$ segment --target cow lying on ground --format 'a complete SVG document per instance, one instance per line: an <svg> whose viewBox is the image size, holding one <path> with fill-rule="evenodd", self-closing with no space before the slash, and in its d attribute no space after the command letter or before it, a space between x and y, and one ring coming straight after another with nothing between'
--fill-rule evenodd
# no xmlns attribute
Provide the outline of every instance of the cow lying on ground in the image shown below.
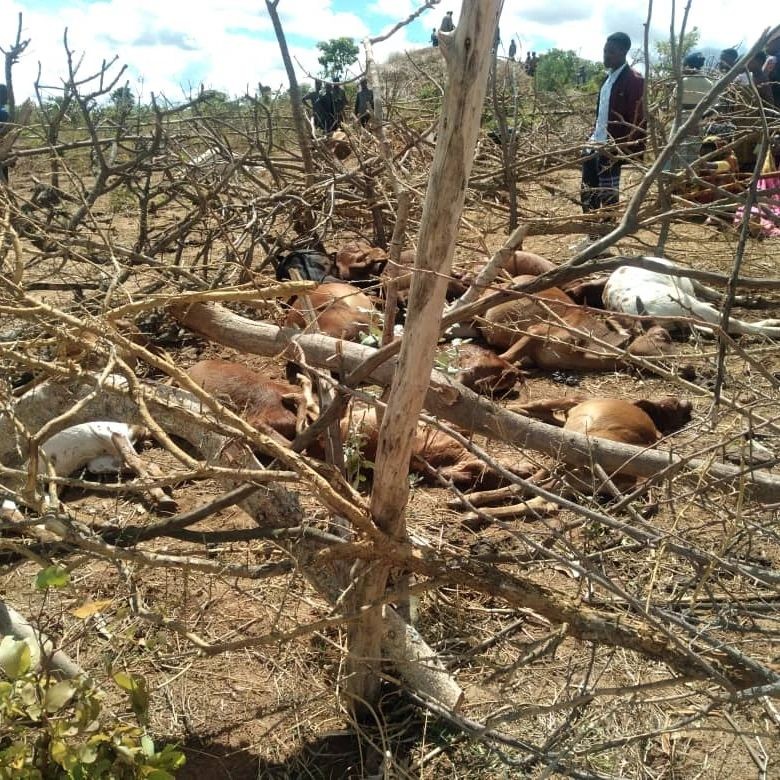
<svg viewBox="0 0 780 780"><path fill-rule="evenodd" d="M540 401L511 406L514 411L589 437L605 439L637 446L652 447L663 437L678 430L690 421L692 410L691 402L670 396L653 399L630 400L601 398L583 400L580 396ZM570 495L580 492L600 492L604 485L604 480L584 467L568 467L564 464L568 486L561 494ZM556 505L538 496L518 504L487 509L494 517L516 517L555 510ZM468 500L475 507L522 496L524 492L519 486L512 485L506 488L469 495ZM636 479L618 471L608 476L618 489L627 489L636 485ZM550 475L549 470L543 469L534 474L533 480L549 490L556 486L557 478L547 481ZM474 514L464 518L468 523L476 520L478 515Z"/></svg>
<svg viewBox="0 0 780 780"><path fill-rule="evenodd" d="M499 483L500 477L483 462L457 441L443 432L420 423L415 434L409 466L409 471L417 473L429 481L437 482L437 472L444 478L461 487ZM375 461L378 442L378 425L376 409L367 405L355 403L342 421L342 438L345 443L355 437L360 443L361 457L369 461ZM522 461L506 468L519 476L528 478L536 469L532 464Z"/></svg>
<svg viewBox="0 0 780 780"><path fill-rule="evenodd" d="M350 281L373 279L378 279L382 272L388 260L388 253L382 248L373 246L362 240L354 240L342 245L336 250L334 265L341 280Z"/></svg>
<svg viewBox="0 0 780 780"><path fill-rule="evenodd" d="M222 403L226 404L243 417L249 424L284 444L288 444L304 426L308 412L316 415L317 410L309 387L304 388L285 382L272 380L260 373L241 364L225 360L215 359L200 361L188 369L187 374L192 380Z"/></svg>
<svg viewBox="0 0 780 780"><path fill-rule="evenodd" d="M438 351L437 366L446 373L453 376L454 380L479 393L488 394L502 394L511 391L522 377L519 369L487 348L472 343L454 344L441 346Z"/></svg>
<svg viewBox="0 0 780 780"><path fill-rule="evenodd" d="M396 284L399 304L405 308L408 306L408 299L413 275L412 271L415 263L416 253L413 249L401 251L397 265L387 263L381 275L382 281L386 283L392 278ZM452 270L447 284L446 299L451 302L465 293L467 286L464 282L462 275L457 270Z"/></svg>
<svg viewBox="0 0 780 780"><path fill-rule="evenodd" d="M288 444L302 428L307 412L318 413L309 393L296 386L273 380L240 364L224 360L205 360L194 365L187 372L192 379L221 402L228 404L248 422L259 430L273 429L276 439ZM484 463L451 437L428 426L420 425L416 434L409 469L429 479L435 479L437 469L444 478L460 485L471 485L481 482L497 482L498 478ZM342 441L356 440L360 443L361 457L372 462L376 455L378 428L375 408L361 404L353 404L341 420ZM530 466L515 465L510 469L522 476L527 476L535 470ZM321 447L315 444L308 452L315 455L319 454Z"/></svg>
<svg viewBox="0 0 780 780"><path fill-rule="evenodd" d="M514 407L516 411L551 424L560 425L565 429L638 446L651 446L663 437L678 430L691 419L692 406L690 402L673 396L665 396L655 399L639 399L631 400L608 398L584 398L580 395L563 398L524 403Z"/></svg>
<svg viewBox="0 0 780 780"><path fill-rule="evenodd" d="M698 299L696 294L712 299L713 292L706 287L688 278L668 275L635 267L623 266L611 274L604 288L603 299L605 307L616 312L654 317L680 318L676 320L664 320L665 326L674 325L680 328L703 327L692 324L691 319L714 325L720 325L721 314L713 305ZM730 317L727 331L733 335L748 334L780 339L780 320L769 319L751 323ZM649 259L674 268L672 261L654 257Z"/></svg>
<svg viewBox="0 0 780 780"><path fill-rule="evenodd" d="M369 333L381 323L381 318L371 299L357 287L344 282L335 281L322 283L315 289L295 298L284 320L285 326L305 328L309 326L309 316L314 319L316 330L329 336L340 339L355 340Z"/></svg>
<svg viewBox="0 0 780 780"><path fill-rule="evenodd" d="M514 252L512 256L503 267L510 277L531 275L538 276L553 270L559 267L547 258L529 251L519 250ZM607 276L602 276L594 279L590 276L564 284L560 287L575 303L600 308L603 289Z"/></svg>
<svg viewBox="0 0 780 780"><path fill-rule="evenodd" d="M577 305L561 288L553 287L530 296L521 294L515 299L488 309L478 323L479 329L488 344L502 350L501 357L507 361L546 370L613 370L625 364L620 357L609 353L604 344L621 349L627 348L628 353L639 356L658 356L670 352L671 340L663 328L655 328L635 338L614 320L600 317L584 307ZM521 276L513 279L514 283L526 283L535 277Z"/></svg>

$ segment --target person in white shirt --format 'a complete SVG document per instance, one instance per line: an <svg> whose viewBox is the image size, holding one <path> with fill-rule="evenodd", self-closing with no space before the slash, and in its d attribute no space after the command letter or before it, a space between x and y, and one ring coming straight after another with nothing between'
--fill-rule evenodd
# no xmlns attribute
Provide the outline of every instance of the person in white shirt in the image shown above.
<svg viewBox="0 0 780 780"><path fill-rule="evenodd" d="M622 165L632 157L643 154L645 146L646 125L644 107L644 78L627 65L626 58L631 46L631 39L625 33L619 32L608 36L604 48L604 65L609 70L600 90L597 106L595 127L584 150L582 169L581 200L582 210L586 213L617 204L619 199L619 187Z"/></svg>

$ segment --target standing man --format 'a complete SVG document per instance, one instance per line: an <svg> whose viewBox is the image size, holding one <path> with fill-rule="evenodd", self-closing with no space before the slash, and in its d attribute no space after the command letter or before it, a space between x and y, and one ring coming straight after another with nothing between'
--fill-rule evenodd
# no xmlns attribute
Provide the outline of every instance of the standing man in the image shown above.
<svg viewBox="0 0 780 780"><path fill-rule="evenodd" d="M440 28L440 32L450 32L454 31L455 27L452 17L453 13L452 11L447 11L441 23Z"/></svg>
<svg viewBox="0 0 780 780"><path fill-rule="evenodd" d="M508 57L510 61L514 61L517 49L515 40L512 37L510 44L508 52Z"/></svg>
<svg viewBox="0 0 780 780"><path fill-rule="evenodd" d="M775 107L780 107L780 32L767 41L766 48L767 59L764 64L763 71L772 94Z"/></svg>
<svg viewBox="0 0 780 780"><path fill-rule="evenodd" d="M356 96L354 111L355 115L363 128L367 126L374 109L374 99L373 92L368 86L366 78L360 80L360 89Z"/></svg>
<svg viewBox="0 0 780 780"><path fill-rule="evenodd" d="M310 104L312 111L312 116L314 128L325 133L326 127L326 114L324 104L322 100L321 86L321 80L315 79L314 89L302 98L302 102Z"/></svg>
<svg viewBox="0 0 780 780"><path fill-rule="evenodd" d="M626 58L631 46L631 39L625 33L619 32L608 36L604 48L604 64L608 71L598 96L595 128L584 151L585 157L582 167L581 204L584 213L618 204L620 178L622 164L632 157L641 154L645 149L646 123L643 96L645 79L627 65Z"/></svg>
<svg viewBox="0 0 780 780"><path fill-rule="evenodd" d="M344 118L344 113L347 103L346 94L343 88L340 84L334 84L332 90L332 96L334 109L334 113L336 120L336 124L334 130L339 129Z"/></svg>
<svg viewBox="0 0 780 780"><path fill-rule="evenodd" d="M436 28L433 28L432 33L430 39L432 47L438 47L438 37Z"/></svg>

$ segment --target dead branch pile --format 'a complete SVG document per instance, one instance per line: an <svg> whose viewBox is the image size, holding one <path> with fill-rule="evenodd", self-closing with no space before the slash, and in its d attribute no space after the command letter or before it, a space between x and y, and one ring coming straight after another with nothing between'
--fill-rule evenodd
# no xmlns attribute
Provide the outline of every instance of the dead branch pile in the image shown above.
<svg viewBox="0 0 780 780"><path fill-rule="evenodd" d="M123 75L111 69L85 76L73 64L57 100L40 84L34 118L11 148L12 187L0 189L0 499L5 500L2 549L7 570L35 563L62 563L92 579L108 575L116 591L113 630L162 631L162 644L196 664L211 656L272 665L277 648L324 646L325 662L302 648L297 662L342 688L353 685L333 664L370 617L374 632L358 661L383 659L382 680L396 682L458 732L472 735L507 763L580 777L618 776L654 765L670 734L687 741L663 766L683 766L703 750L692 728L739 733L753 762L767 772L764 745L777 744L777 596L780 579L777 352L772 345L721 338L717 390L692 381L676 358L637 362L647 385L660 384L697 399L695 422L678 437L652 450L590 439L520 416L434 372L419 395L430 423L464 435L464 445L496 469L517 460L585 466L605 485L618 469L644 478L635 491L606 504L596 489L571 501L507 472L508 481L562 509L557 515L514 523L495 518L442 478L440 491L415 490L400 503L408 528L382 521L376 493L368 500L354 471L302 454L316 433L305 431L287 448L186 378L185 368L204 353L263 357L262 369L278 377L284 357L309 370L325 393L316 435L327 430L353 393L385 410L380 395L410 359L396 343L377 349L277 327L282 300L312 290L311 282L275 282L272 271L279 254L293 247L332 249L356 236L387 247L403 192L410 208L401 244L433 250L446 242L426 232L426 194L436 149L435 130L446 74L412 54L410 67L383 73L389 155L374 134L355 125L344 128L352 155L340 162L324 139L312 139L314 176L306 175L285 95L217 106L207 93L175 107L159 101L122 113L99 108ZM529 236L591 229L560 195L576 153L570 138L584 120L577 102L550 110L508 63L499 63L492 84L521 95L523 108L509 152L480 136L457 233L447 250L462 271L482 268L516 207ZM134 480L112 483L47 468L41 447L52 435L79 423L105 420L144 426L155 445L143 455L158 465ZM94 642L94 629L63 613L46 628L68 654L76 640ZM668 216L649 198L637 206L632 231L652 229ZM482 531L467 529L445 501L456 497L483 521ZM714 366L711 343L696 342L684 360ZM64 494L74 487L109 496L95 509ZM176 509L138 498L151 489L172 492ZM593 263L563 268L558 278L582 276L599 267ZM188 594L158 599L162 576ZM757 463L750 450L759 437L770 456ZM243 607L212 614L227 594ZM430 270L430 279L450 276L447 262ZM357 443L335 443L344 454Z"/></svg>

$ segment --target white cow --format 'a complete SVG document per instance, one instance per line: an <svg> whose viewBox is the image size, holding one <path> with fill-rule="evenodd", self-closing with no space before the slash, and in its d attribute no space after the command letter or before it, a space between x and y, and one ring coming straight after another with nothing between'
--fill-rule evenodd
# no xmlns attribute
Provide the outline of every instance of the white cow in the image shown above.
<svg viewBox="0 0 780 780"><path fill-rule="evenodd" d="M603 301L606 309L633 315L679 318L678 327L690 327L689 319L696 319L712 325L720 325L721 313L710 303L700 300L697 295L711 299L720 297L705 286L689 278L665 274L636 267L622 266L611 274L604 288ZM747 334L780 339L780 320L770 319L750 323L731 317L728 324L728 334ZM650 257L646 258L673 268L677 266L665 258ZM670 327L669 321L664 321L663 326Z"/></svg>

